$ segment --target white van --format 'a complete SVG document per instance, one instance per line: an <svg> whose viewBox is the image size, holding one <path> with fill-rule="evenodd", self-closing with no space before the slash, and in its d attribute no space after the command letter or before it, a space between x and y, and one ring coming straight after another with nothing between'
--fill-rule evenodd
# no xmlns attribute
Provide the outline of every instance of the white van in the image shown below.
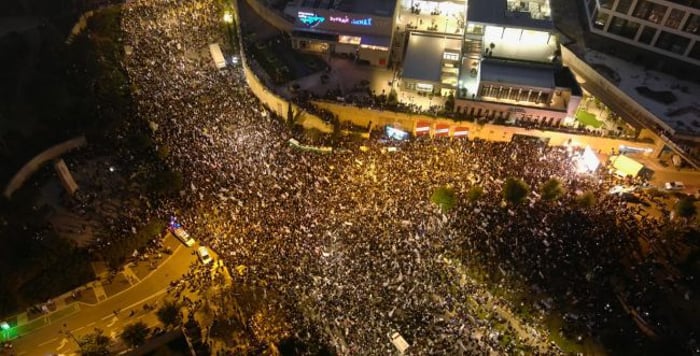
<svg viewBox="0 0 700 356"><path fill-rule="evenodd" d="M399 352L400 354L404 354L405 352L409 347L410 346L406 341L400 334L399 332L395 331L387 333L387 335L391 342Z"/></svg>
<svg viewBox="0 0 700 356"><path fill-rule="evenodd" d="M185 246L190 247L194 245L195 241L182 227L176 227L171 229L171 231L176 238L182 242Z"/></svg>

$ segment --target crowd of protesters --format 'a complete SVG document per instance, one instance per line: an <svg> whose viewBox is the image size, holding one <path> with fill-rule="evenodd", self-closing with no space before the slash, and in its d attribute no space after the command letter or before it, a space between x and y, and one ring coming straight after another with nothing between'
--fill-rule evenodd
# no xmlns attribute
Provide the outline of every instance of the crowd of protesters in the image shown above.
<svg viewBox="0 0 700 356"><path fill-rule="evenodd" d="M526 283L525 292L551 296L557 305L568 306L575 331L584 337L594 336L617 318L626 320L627 332L634 334L636 327L620 305L628 307L655 331L674 334L656 313L651 294L685 292L683 281L657 279L656 254L642 256L636 252L640 237L658 245L667 243L657 238L667 220L638 219L622 198L606 193L616 182L608 175L579 175L570 151L530 141L499 143L462 140L367 141L361 151L358 144L340 143L332 154L302 152L287 144L291 136L284 122L266 110L248 90L241 68L216 69L206 50L208 43L224 42L221 21L222 10L216 0L128 0L122 22L125 43L133 49L125 60L141 118L152 124L155 143L171 147L167 163L184 175L185 189L158 212L165 219L174 214L200 243L210 246L231 270L244 265L234 277L274 290L286 300L283 306L297 331L315 327L340 354L379 354L393 351L387 332L400 331L416 354L462 354L510 353L524 343L541 353L560 353L556 347L546 342L546 332L526 337L509 327L501 328L504 317L495 312L479 317L474 309L486 305L513 308L508 302L490 294L484 284L470 279L463 268L482 265L492 279L520 278ZM518 176L535 189L552 176L560 179L567 193L555 202L541 200L534 191L523 204L505 204L501 191L505 178ZM473 185L482 187L485 195L472 202L462 198L452 211L445 213L429 200L432 192L441 186L450 186L462 197ZM597 203L592 209L575 204L577 196L584 192L594 193ZM397 146L395 152L386 150L387 145Z"/></svg>

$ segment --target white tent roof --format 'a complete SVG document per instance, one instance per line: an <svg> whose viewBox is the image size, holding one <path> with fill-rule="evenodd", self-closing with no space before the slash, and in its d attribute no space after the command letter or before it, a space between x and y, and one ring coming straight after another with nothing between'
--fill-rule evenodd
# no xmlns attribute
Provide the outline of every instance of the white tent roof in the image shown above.
<svg viewBox="0 0 700 356"><path fill-rule="evenodd" d="M627 175L637 176L639 172L644 166L644 165L626 156L622 155L612 156L610 158L613 168L622 173L626 176Z"/></svg>

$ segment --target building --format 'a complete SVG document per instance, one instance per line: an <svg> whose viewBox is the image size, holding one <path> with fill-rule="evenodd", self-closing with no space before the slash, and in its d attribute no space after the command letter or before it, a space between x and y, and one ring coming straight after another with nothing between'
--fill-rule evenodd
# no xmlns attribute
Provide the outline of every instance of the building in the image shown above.
<svg viewBox="0 0 700 356"><path fill-rule="evenodd" d="M686 73L692 74L697 71L697 67L700 63L700 1L696 0L584 0L588 26L591 33L613 40L621 44L628 45L613 53L619 55L633 53L634 57L627 59L634 59L638 62L646 57L650 67L660 69L680 65ZM657 56L645 56L645 52L655 53L661 57L661 62ZM669 68L671 72L682 74L673 68ZM630 51L626 48L631 48L644 51Z"/></svg>
<svg viewBox="0 0 700 356"><path fill-rule="evenodd" d="M436 95L455 95L455 111L469 117L510 121L527 121L556 126L573 117L582 95L581 89L568 68L561 66L559 44L550 15L549 2L545 0L525 2L509 0L470 0L462 3L448 2L449 6L439 3L421 1L417 12L415 2L406 11L407 3L401 7L404 12L399 18L399 27L404 26L407 38L401 77L401 89ZM426 5L430 14L428 19L423 19L421 13ZM465 17L460 21L460 15Z"/></svg>
<svg viewBox="0 0 700 356"><path fill-rule="evenodd" d="M284 10L285 15L294 19L294 28L291 33L293 48L328 55L337 54L347 55L375 66L388 66L389 52L394 31L394 15L397 4L397 0L293 0L288 3Z"/></svg>

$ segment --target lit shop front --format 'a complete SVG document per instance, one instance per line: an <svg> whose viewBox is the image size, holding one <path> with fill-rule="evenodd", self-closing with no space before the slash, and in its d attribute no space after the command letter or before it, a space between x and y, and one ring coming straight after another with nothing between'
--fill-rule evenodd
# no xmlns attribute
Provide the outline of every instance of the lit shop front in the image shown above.
<svg viewBox="0 0 700 356"><path fill-rule="evenodd" d="M325 55L343 55L365 61L374 66L387 66L388 62L393 32L393 16L389 15L385 16L344 12L319 8L301 8L294 6L287 6L285 14L295 19L294 28L291 34L293 48Z"/></svg>

